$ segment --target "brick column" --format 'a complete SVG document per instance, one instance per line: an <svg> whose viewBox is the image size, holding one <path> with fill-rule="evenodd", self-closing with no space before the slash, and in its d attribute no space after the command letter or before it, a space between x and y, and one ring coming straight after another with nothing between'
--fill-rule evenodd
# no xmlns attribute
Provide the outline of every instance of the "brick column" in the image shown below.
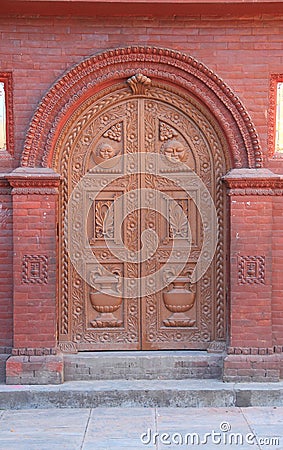
<svg viewBox="0 0 283 450"><path fill-rule="evenodd" d="M13 264L13 301L14 327L12 356L6 362L6 384L32 384L61 383L63 379L63 366L62 355L58 354L56 348L57 341L56 330L56 269L57 235L56 237L58 191L59 177L53 170L40 168L18 168L7 177L12 187L13 207L13 243L14 247Z"/></svg>
<svg viewBox="0 0 283 450"><path fill-rule="evenodd" d="M12 230L12 213L11 188L4 174L0 174L0 179L0 256L0 326L0 383L5 381L5 366L8 356L11 352L13 335L13 300L12 296L13 278L12 258L13 253Z"/></svg>
<svg viewBox="0 0 283 450"><path fill-rule="evenodd" d="M273 317L272 313L273 291L272 286L273 264L273 201L277 188L282 182L279 175L275 175L267 169L234 169L224 178L228 186L228 192L230 199L230 322L228 355L224 362L224 381L278 381L280 376L280 359L275 347L273 337Z"/></svg>

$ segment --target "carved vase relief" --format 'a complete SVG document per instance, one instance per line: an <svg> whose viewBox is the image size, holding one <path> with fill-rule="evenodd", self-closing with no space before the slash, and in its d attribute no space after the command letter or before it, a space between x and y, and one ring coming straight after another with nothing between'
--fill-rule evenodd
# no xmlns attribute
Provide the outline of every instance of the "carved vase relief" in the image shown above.
<svg viewBox="0 0 283 450"><path fill-rule="evenodd" d="M224 232L223 195L221 179L229 162L224 159L225 142L220 129L210 115L196 100L142 74L135 74L129 79L90 98L74 113L69 125L65 128L57 142L53 165L63 178L61 197L61 235L64 236L64 226L68 201L73 190L79 181L84 179L84 193L74 202L74 210L78 210L74 231L85 227L87 245L83 257L78 250L72 265L63 238L61 242L60 295L60 341L64 349L69 342L79 350L136 349L172 349L185 348L206 349L211 341L225 340L225 310L224 297L225 275L223 266L225 243ZM217 215L219 238L213 260L203 275L195 283L192 279L205 239L205 230L209 225L205 214L200 214L198 204L206 211L209 197L201 192L194 178L195 173L201 179L214 203ZM153 274L161 272L162 288L154 290L151 286ZM175 260L168 266L168 260L173 251ZM186 260L180 270L177 259ZM160 199L151 193L159 191ZM147 280L144 287L140 279ZM81 205L88 205L84 211ZM148 155L144 160L142 154Z"/></svg>
<svg viewBox="0 0 283 450"><path fill-rule="evenodd" d="M169 318L164 320L163 322L165 326L184 327L190 327L195 325L195 320L190 319L190 318L186 313L193 307L195 300L195 294L190 288L186 287L186 284L190 283L190 278L182 277L176 277L172 282L173 287L166 292L163 293L163 297L164 303L166 307L169 311L173 313Z"/></svg>
<svg viewBox="0 0 283 450"><path fill-rule="evenodd" d="M103 276L95 277L93 280L98 289L97 291L90 291L90 301L93 307L99 314L90 324L94 327L117 327L122 325L122 321L117 319L113 314L113 312L117 311L121 305L123 299L119 296L117 296L117 284L120 282L117 276L113 275L112 277Z"/></svg>

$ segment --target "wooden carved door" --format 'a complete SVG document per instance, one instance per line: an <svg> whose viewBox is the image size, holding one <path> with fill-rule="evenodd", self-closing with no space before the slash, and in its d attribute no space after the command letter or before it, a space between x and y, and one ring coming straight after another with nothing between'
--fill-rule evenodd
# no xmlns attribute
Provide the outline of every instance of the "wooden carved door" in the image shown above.
<svg viewBox="0 0 283 450"><path fill-rule="evenodd" d="M62 149L62 158L54 163L63 173L61 210L62 214L61 233L66 238L61 241L62 259L60 277L60 345L63 350L192 349L205 349L214 341L225 340L224 275L223 264L224 252L222 176L226 171L223 149L224 141L217 126L192 98L186 98L168 86L151 83L150 79L142 75L136 75L114 89L110 88L88 100L77 113L73 123L61 137L58 144Z"/></svg>

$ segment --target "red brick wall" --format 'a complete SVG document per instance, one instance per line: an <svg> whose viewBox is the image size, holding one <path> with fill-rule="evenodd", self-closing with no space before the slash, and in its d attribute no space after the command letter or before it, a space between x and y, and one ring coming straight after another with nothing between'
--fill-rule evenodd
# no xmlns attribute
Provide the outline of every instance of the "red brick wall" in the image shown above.
<svg viewBox="0 0 283 450"><path fill-rule="evenodd" d="M0 70L13 70L15 123L17 166L29 122L38 103L54 81L67 69L92 54L110 48L135 44L146 44L167 47L185 52L201 61L217 73L239 96L250 113L259 133L264 151L267 145L267 117L270 73L282 73L282 54L283 32L282 17L264 16L233 18L203 17L151 18L72 18L68 17L56 18L26 18L0 17Z"/></svg>
<svg viewBox="0 0 283 450"><path fill-rule="evenodd" d="M9 351L9 347L12 347L12 334L13 330L12 313L12 300L13 292L12 287L13 283L12 250L13 252L12 237L12 205L10 192L11 190L4 185L2 188L0 184L0 354Z"/></svg>
<svg viewBox="0 0 283 450"><path fill-rule="evenodd" d="M232 195L231 200L231 294L231 313L230 346L235 347L244 347L265 348L272 347L272 224L272 196L260 196L254 195L248 196ZM250 256L265 256L265 272L262 278L262 282L256 283L244 283L240 273L240 258Z"/></svg>
<svg viewBox="0 0 283 450"><path fill-rule="evenodd" d="M111 48L137 44L167 47L187 53L201 61L218 74L240 98L251 115L261 140L263 151L267 153L269 83L270 73L282 73L283 16L264 15L223 18L198 16L194 17L158 18L86 18L54 17L46 18L0 17L0 71L12 71L14 87L15 159L1 162L0 171L4 172L18 166L28 126L36 107L50 86L69 68L92 54ZM235 198L236 202L231 204L232 210L232 285L233 299L231 312L233 321L231 345L268 347L275 344L283 346L282 277L283 236L282 229L282 197L251 196ZM15 346L38 346L53 347L55 340L55 299L54 284L38 286L27 299L27 287L21 284L22 259L21 240L29 243L31 255L38 250L36 236L42 237L42 212L48 212L50 231L55 222L52 207L46 210L47 200L42 201L34 194L28 199L21 195L13 197L17 208L14 225L14 239L16 255L14 268L15 282L19 288L16 295L15 312L19 313L15 322ZM3 231L6 241L0 249L5 270L1 271L2 296L0 307L0 346L10 346L12 327L11 314L12 250L11 229L10 225ZM255 248L258 255L266 255L266 283L243 288L238 283L236 253L255 254ZM55 239L49 235L42 248L50 257L50 276L55 277ZM283 173L283 162L273 160L265 163L276 172ZM27 225L27 220L34 224L30 229Z"/></svg>
<svg viewBox="0 0 283 450"><path fill-rule="evenodd" d="M273 288L272 293L272 311L273 333L273 339L274 345L283 345L283 309L282 305L283 293L283 196L275 196L273 199L273 216L272 239L273 260L272 261L272 284Z"/></svg>

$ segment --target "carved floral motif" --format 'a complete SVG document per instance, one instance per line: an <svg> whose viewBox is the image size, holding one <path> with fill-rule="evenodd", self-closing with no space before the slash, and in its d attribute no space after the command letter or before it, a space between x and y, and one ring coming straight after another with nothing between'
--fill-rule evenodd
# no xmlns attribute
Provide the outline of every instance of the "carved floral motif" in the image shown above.
<svg viewBox="0 0 283 450"><path fill-rule="evenodd" d="M169 125L165 123L160 121L159 126L159 133L160 141L166 141L170 139L175 138L178 134L176 130L172 127Z"/></svg>
<svg viewBox="0 0 283 450"><path fill-rule="evenodd" d="M121 122L114 125L102 135L105 137L115 141L120 142L122 139L122 122Z"/></svg>

